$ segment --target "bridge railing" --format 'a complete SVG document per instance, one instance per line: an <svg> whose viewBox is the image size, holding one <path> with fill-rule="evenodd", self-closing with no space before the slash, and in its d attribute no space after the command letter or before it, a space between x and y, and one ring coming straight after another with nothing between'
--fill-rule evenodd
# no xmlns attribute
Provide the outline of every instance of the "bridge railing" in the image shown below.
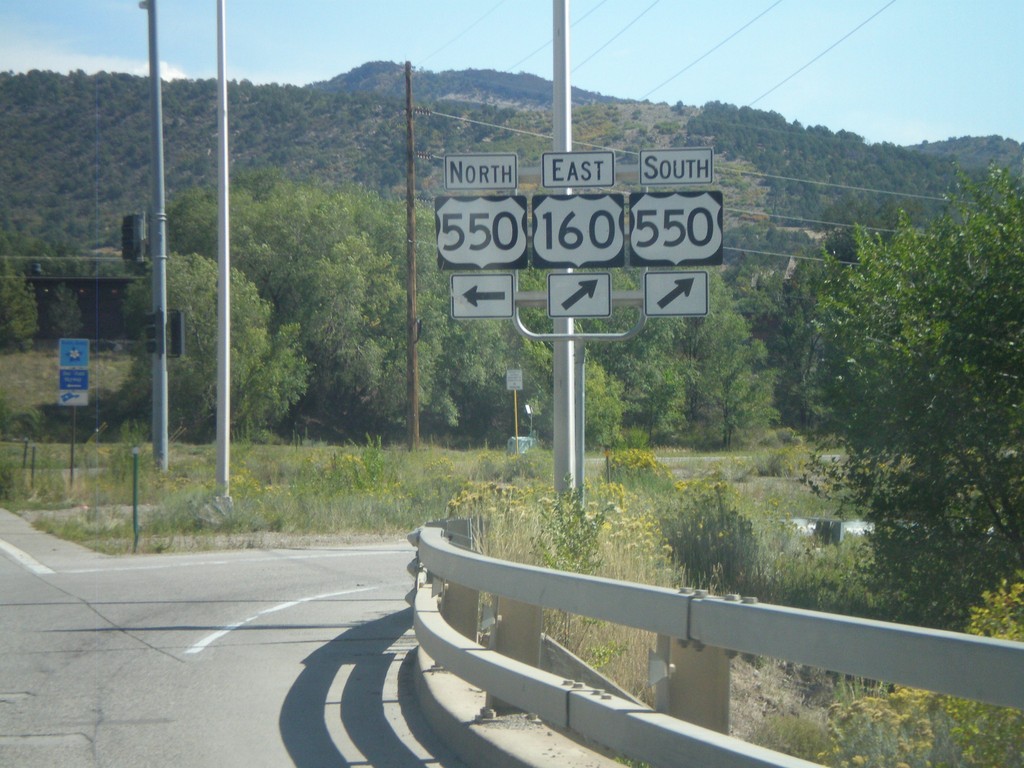
<svg viewBox="0 0 1024 768"><path fill-rule="evenodd" d="M763 604L735 595L714 597L701 590L675 590L557 571L494 559L453 544L443 527L423 527L409 535L418 552L414 567L419 575L413 598L417 639L426 653L450 672L487 692L496 700L538 715L551 725L576 734L618 754L658 766L811 766L808 762L776 753L727 736L729 721L729 659L737 653L757 655L1024 710L1024 643L996 639ZM656 709L538 669L542 608L555 609L656 633L656 648L650 652L649 671L655 690ZM497 616L486 648L477 643L479 594L497 596Z"/></svg>

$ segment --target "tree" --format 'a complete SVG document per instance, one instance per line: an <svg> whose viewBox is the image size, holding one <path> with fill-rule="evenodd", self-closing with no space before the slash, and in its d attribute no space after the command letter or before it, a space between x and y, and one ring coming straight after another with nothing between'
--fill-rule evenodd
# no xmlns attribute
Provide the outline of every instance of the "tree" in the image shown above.
<svg viewBox="0 0 1024 768"><path fill-rule="evenodd" d="M60 283L54 291L54 297L47 307L45 327L56 338L76 336L81 330L83 325L81 309L75 291L64 283Z"/></svg>
<svg viewBox="0 0 1024 768"><path fill-rule="evenodd" d="M763 429L772 423L777 415L772 405L773 372L766 367L766 351L763 344L752 337L746 320L736 311L731 294L718 273L709 274L710 310L707 317L689 321L683 327L675 349L689 364L686 378L687 418L691 425L701 425L708 436L715 435L722 447L730 447L737 432Z"/></svg>
<svg viewBox="0 0 1024 768"><path fill-rule="evenodd" d="M0 349L12 348L31 340L36 333L38 320L35 296L30 285L23 279L15 274L8 261L0 259Z"/></svg>
<svg viewBox="0 0 1024 768"><path fill-rule="evenodd" d="M943 626L962 627L966 607L977 602L982 592L1024 565L1024 339L1024 182L1005 171L993 170L983 184L964 183L964 190L954 203L957 211L919 232L904 218L891 242L858 234L858 265L832 264L823 290L820 320L826 347L826 401L831 413L830 427L846 453L846 461L836 468L836 480L875 524L876 565L891 601L894 618Z"/></svg>
<svg viewBox="0 0 1024 768"><path fill-rule="evenodd" d="M231 284L231 392L232 428L244 434L255 435L278 428L306 387L307 365L299 350L297 327L287 324L271 332L269 304L259 298L253 285L233 269ZM212 437L216 428L217 312L217 264L199 255L173 255L168 271L168 305L184 311L186 328L185 356L168 362L169 431L191 440L204 440ZM151 376L150 355L143 353L138 358L125 392L133 393L137 410L148 399ZM149 289L140 282L129 289L128 304L132 313L140 317L149 307Z"/></svg>

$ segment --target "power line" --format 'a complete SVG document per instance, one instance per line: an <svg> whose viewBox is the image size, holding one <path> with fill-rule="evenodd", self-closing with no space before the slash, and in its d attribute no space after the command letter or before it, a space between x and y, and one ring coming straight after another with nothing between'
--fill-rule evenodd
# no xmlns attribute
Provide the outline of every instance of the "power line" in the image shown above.
<svg viewBox="0 0 1024 768"><path fill-rule="evenodd" d="M593 58L624 33L657 4L661 0L655 0L649 6L606 42L597 49L589 56L581 62L575 65L571 71L574 73Z"/></svg>
<svg viewBox="0 0 1024 768"><path fill-rule="evenodd" d="M725 167L721 168L726 172L750 176L822 186L846 190L888 195L900 197L942 202L947 202L947 198L942 197L887 190L828 182L797 178L759 172L741 170Z"/></svg>
<svg viewBox="0 0 1024 768"><path fill-rule="evenodd" d="M828 53L896 2L896 0L891 0L887 4L873 14L871 16L798 69L779 83L746 105L751 106L780 87Z"/></svg>
<svg viewBox="0 0 1024 768"><path fill-rule="evenodd" d="M854 224L821 220L817 220L781 214L773 214L730 207L726 206L724 209L728 212L757 217L764 217L774 219L779 219L804 223L843 228L852 228L859 225ZM895 233L896 230L888 228L872 227L861 225L865 229L871 231L889 233Z"/></svg>
<svg viewBox="0 0 1024 768"><path fill-rule="evenodd" d="M508 67L508 71L514 71L515 68L552 44L550 37L546 42L518 61ZM603 0L588 11L581 17L571 24L570 28L573 29L607 2L609 0Z"/></svg>
<svg viewBox="0 0 1024 768"><path fill-rule="evenodd" d="M499 1L475 21L470 24L466 27L454 37L420 61L421 65L437 54L449 47L482 22L486 18L492 14L499 7L504 4L507 0L497 0Z"/></svg>
<svg viewBox="0 0 1024 768"><path fill-rule="evenodd" d="M907 198L943 202L947 202L947 198L895 191L790 177L753 171L748 171L721 166L720 170L735 174L808 184L845 190L881 194ZM497 124L457 115L430 110L427 114L445 118L547 140L551 140L551 135ZM573 141L576 145L616 152L621 154L639 156L638 152L581 141Z"/></svg>
<svg viewBox="0 0 1024 768"><path fill-rule="evenodd" d="M673 80L680 76L733 38L773 9L783 1L777 0L774 3L723 40L660 84L641 96L641 100L645 99L653 93L659 90Z"/></svg>

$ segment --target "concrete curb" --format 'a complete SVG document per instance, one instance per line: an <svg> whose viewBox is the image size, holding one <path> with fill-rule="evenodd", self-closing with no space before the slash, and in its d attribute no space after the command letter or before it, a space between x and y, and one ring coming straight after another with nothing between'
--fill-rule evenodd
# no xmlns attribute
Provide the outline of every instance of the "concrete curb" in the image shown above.
<svg viewBox="0 0 1024 768"><path fill-rule="evenodd" d="M421 711L434 732L471 768L622 768L620 763L581 744L541 722L521 714L501 716L481 721L479 715L486 702L485 693L447 671L435 666L433 661L421 647L416 650L417 657L415 674L416 692Z"/></svg>

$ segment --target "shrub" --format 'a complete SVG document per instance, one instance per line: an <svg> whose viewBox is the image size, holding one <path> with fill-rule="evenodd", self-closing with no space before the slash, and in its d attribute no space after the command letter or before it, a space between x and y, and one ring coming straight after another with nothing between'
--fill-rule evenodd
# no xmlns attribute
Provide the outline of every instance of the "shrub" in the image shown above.
<svg viewBox="0 0 1024 768"><path fill-rule="evenodd" d="M930 768L934 765L956 764L957 756L948 752L949 718L938 704L937 698L925 692L904 688L898 688L888 696L868 696L846 704L837 704L830 710L828 728L832 745L828 753L828 764L839 768L895 766L899 768Z"/></svg>
<svg viewBox="0 0 1024 768"><path fill-rule="evenodd" d="M975 701L946 697L943 701L946 710L955 721L953 737L962 750L969 765L1020 768L1024 765L1024 712L1018 709L999 707ZM1005 579L997 590L984 592L982 605L971 609L971 620L967 631L972 634L1009 640L1024 641L1024 571L1018 572L1016 584L1009 584Z"/></svg>
<svg viewBox="0 0 1024 768"><path fill-rule="evenodd" d="M760 546L751 521L738 510L739 497L735 489L719 476L677 482L677 500L675 505L662 514L661 525L663 535L691 586L740 591L755 581L755 574L760 568Z"/></svg>
<svg viewBox="0 0 1024 768"><path fill-rule="evenodd" d="M618 476L624 475L629 476L651 475L657 477L667 478L671 476L668 468L657 460L653 451L646 448L629 448L629 449L611 451L609 455L610 470Z"/></svg>
<svg viewBox="0 0 1024 768"><path fill-rule="evenodd" d="M828 732L823 724L792 715L768 717L758 727L752 737L752 742L769 749L812 762L819 762L829 748Z"/></svg>

